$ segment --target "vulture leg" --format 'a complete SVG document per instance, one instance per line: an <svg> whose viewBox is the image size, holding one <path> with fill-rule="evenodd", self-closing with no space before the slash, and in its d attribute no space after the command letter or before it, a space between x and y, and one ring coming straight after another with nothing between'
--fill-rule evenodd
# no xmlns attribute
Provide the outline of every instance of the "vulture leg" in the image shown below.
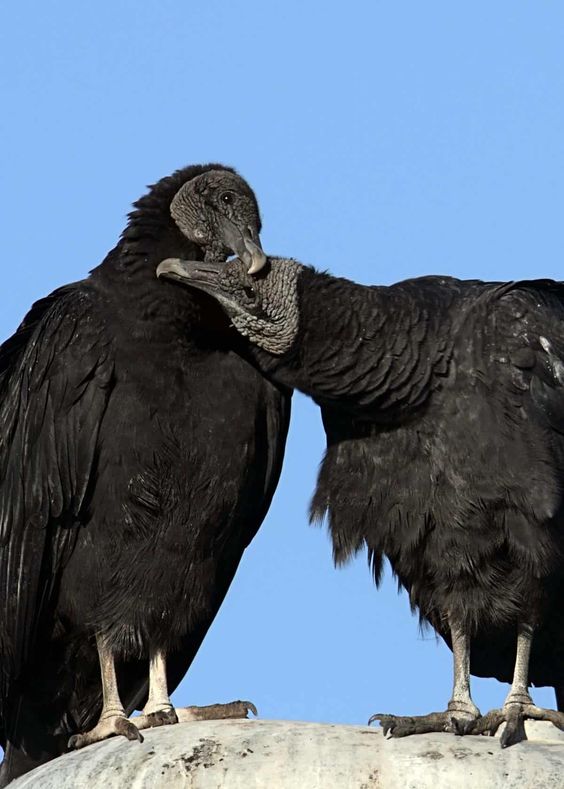
<svg viewBox="0 0 564 789"><path fill-rule="evenodd" d="M388 734L393 737L400 737L423 733L448 731L458 734L466 733L466 729L480 718L480 712L472 700L470 692L470 638L464 630L449 618L451 632L454 673L453 692L446 711L430 713L422 716L397 716L389 714L377 714L372 716L369 721L369 725L376 720L380 722L384 735Z"/></svg>
<svg viewBox="0 0 564 789"><path fill-rule="evenodd" d="M564 713L538 707L534 704L528 690L528 681L529 661L533 635L533 626L526 624L520 624L518 633L516 657L512 686L502 708L491 710L482 718L475 722L467 733L495 735L501 723L505 722L506 726L500 738L501 748L507 747L527 739L524 723L525 719L532 719L552 722L558 728L564 731Z"/></svg>
<svg viewBox="0 0 564 789"><path fill-rule="evenodd" d="M251 702L237 701L225 704L218 704L201 707L189 707L174 709L169 697L166 670L166 660L163 651L157 650L151 653L150 668L150 679L148 699L141 715L131 718L131 722L140 730L152 727L189 721L237 718L247 718L249 710L257 716L257 710Z"/></svg>
<svg viewBox="0 0 564 789"><path fill-rule="evenodd" d="M164 725L178 723L178 718L168 693L168 684L166 670L166 659L162 650L152 650L150 660L149 685L149 692L147 701L141 715L130 719L139 730Z"/></svg>
<svg viewBox="0 0 564 789"><path fill-rule="evenodd" d="M102 638L97 636L96 640L101 670L101 674L103 698L103 705L98 724L92 729L82 734L73 735L69 740L68 745L69 749L78 749L90 744L106 739L113 735L124 735L127 739L143 741L143 737L134 724L130 722L126 716L118 691L114 657L110 650L106 647Z"/></svg>

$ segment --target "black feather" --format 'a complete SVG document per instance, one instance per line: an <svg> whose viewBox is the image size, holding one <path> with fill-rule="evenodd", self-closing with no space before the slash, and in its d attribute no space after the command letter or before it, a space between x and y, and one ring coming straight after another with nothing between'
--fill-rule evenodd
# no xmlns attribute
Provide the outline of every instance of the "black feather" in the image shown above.
<svg viewBox="0 0 564 789"><path fill-rule="evenodd" d="M120 241L88 279L60 289L33 306L17 332L0 349L0 735L6 753L0 785L65 750L68 736L94 724L101 708L101 686L94 632L104 633L120 659L119 688L128 713L142 704L146 694L148 650L161 647L167 651L170 689L174 689L192 661L228 589L242 555L266 514L279 477L291 405L287 391L264 380L238 353L239 340L212 299L156 278L154 269L163 258L182 255L201 260L204 253L181 233L169 214L170 201L182 183L218 165L186 168L159 182L138 202Z"/></svg>
<svg viewBox="0 0 564 789"><path fill-rule="evenodd" d="M530 622L536 627L529 676L532 684L560 686L560 704L564 685L564 619L561 602L564 586L564 285L548 280L496 283L427 277L383 287L365 287L302 267L297 283L299 327L291 349L279 356L257 347L252 351L258 366L270 379L302 390L320 404L328 442L311 507L312 520L328 520L336 564L341 564L366 547L376 582L380 580L383 558L388 558L401 586L407 589L413 608L450 643L446 616L451 615L472 634L472 672L511 681L515 657L517 622Z"/></svg>

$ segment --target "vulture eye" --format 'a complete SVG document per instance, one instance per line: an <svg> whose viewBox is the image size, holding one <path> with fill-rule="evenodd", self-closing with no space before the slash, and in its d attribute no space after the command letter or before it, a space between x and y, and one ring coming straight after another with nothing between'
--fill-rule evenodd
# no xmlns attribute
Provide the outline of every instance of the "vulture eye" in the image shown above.
<svg viewBox="0 0 564 789"><path fill-rule="evenodd" d="M244 286L243 289L246 296L249 300L254 300L255 296L255 293L252 287L246 286Z"/></svg>
<svg viewBox="0 0 564 789"><path fill-rule="evenodd" d="M231 205L233 202L233 195L228 192L224 192L220 197L221 202L225 204L226 205Z"/></svg>

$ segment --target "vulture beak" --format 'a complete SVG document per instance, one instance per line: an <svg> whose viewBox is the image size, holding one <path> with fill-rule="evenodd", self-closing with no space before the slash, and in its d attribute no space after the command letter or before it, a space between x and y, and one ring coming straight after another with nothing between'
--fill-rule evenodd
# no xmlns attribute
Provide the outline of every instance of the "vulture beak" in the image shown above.
<svg viewBox="0 0 564 789"><path fill-rule="evenodd" d="M257 231L249 226L241 229L233 222L224 216L220 216L218 220L219 222L219 228L224 245L242 260L248 268L248 274L254 274L261 270L264 266L267 258L261 247L259 236Z"/></svg>
<svg viewBox="0 0 564 789"><path fill-rule="evenodd" d="M163 277L171 279L203 292L215 299L230 316L237 313L256 314L257 308L251 303L242 306L223 280L225 267L224 262L211 262L173 258L164 259L157 267L156 274L158 278ZM251 285L250 290L254 293L254 289Z"/></svg>
<svg viewBox="0 0 564 789"><path fill-rule="evenodd" d="M209 263L201 261L194 261L175 258L169 258L162 261L158 266L156 270L157 277L163 277L175 280L213 294L218 289L218 280L225 263Z"/></svg>

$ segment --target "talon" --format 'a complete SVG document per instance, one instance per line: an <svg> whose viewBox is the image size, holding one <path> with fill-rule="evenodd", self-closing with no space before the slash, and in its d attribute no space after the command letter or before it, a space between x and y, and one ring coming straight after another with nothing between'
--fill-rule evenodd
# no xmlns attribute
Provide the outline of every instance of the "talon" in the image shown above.
<svg viewBox="0 0 564 789"><path fill-rule="evenodd" d="M464 736L469 733L471 726L471 722L457 719L454 715L450 720L450 724L452 732L457 736Z"/></svg>
<svg viewBox="0 0 564 789"><path fill-rule="evenodd" d="M511 701L502 708L489 711L486 715L476 721L470 733L480 735L495 736L501 724L505 722L506 726L500 738L501 749L509 747L527 739L525 721L529 719L549 721L561 730L564 725L564 715L553 710L538 708L533 704L521 705Z"/></svg>
<svg viewBox="0 0 564 789"><path fill-rule="evenodd" d="M516 705L512 705L508 710L506 714L506 726L500 738L500 744L502 748L506 748L517 743L527 739L524 722L525 718L524 712Z"/></svg>
<svg viewBox="0 0 564 789"><path fill-rule="evenodd" d="M68 750L72 750L81 748L80 747L80 741L81 735L73 735L68 739L67 746Z"/></svg>
<svg viewBox="0 0 564 789"><path fill-rule="evenodd" d="M82 734L78 734L70 737L67 744L69 750L77 750L81 749L91 743L86 736Z"/></svg>
<svg viewBox="0 0 564 789"><path fill-rule="evenodd" d="M177 709L178 720L182 722L198 720L216 720L227 719L248 718L248 713L251 712L258 717L258 712L256 707L252 702L239 700L225 704L215 704L204 707L191 706Z"/></svg>
<svg viewBox="0 0 564 789"><path fill-rule="evenodd" d="M241 702L246 708L247 713L246 717L248 717L248 711L252 712L255 717L258 717L258 712L256 707L252 702L248 701L243 701L245 702Z"/></svg>
<svg viewBox="0 0 564 789"><path fill-rule="evenodd" d="M453 732L458 735L466 734L475 723L476 718L456 718L450 710L442 712L435 712L421 716L400 716L376 714L369 719L369 725L374 721L379 720L384 736L397 737L404 737L416 734L439 732Z"/></svg>
<svg viewBox="0 0 564 789"><path fill-rule="evenodd" d="M170 710L162 710L147 714L147 719L148 727L159 727L165 725L173 725L179 722L175 709Z"/></svg>
<svg viewBox="0 0 564 789"><path fill-rule="evenodd" d="M115 733L124 736L131 741L139 741L140 743L144 741L143 735L141 733L133 723L126 718L121 718L116 720L115 727Z"/></svg>
<svg viewBox="0 0 564 789"><path fill-rule="evenodd" d="M96 726L91 730L83 733L71 736L68 741L68 748L71 750L77 750L91 744L105 740L114 735L123 735L127 740L143 742L143 737L135 725L124 716L117 715L100 720Z"/></svg>

